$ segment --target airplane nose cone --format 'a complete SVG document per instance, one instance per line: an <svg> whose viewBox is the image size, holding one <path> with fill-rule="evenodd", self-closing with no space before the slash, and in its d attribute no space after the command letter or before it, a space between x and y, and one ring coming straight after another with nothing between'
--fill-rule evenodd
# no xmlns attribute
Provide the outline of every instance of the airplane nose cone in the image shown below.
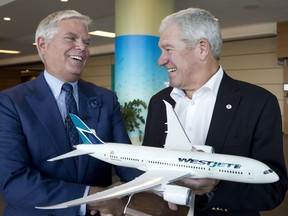
<svg viewBox="0 0 288 216"><path fill-rule="evenodd" d="M279 176L274 172L272 176L271 177L271 182L277 182L279 180Z"/></svg>
<svg viewBox="0 0 288 216"><path fill-rule="evenodd" d="M278 181L279 180L279 176L275 172L271 170L272 172L271 171L268 175L267 174L263 183L273 183Z"/></svg>

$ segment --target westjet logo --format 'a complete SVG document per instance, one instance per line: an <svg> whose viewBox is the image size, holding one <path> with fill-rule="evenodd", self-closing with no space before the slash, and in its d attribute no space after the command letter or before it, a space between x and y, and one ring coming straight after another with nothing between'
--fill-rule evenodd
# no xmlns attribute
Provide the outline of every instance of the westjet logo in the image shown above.
<svg viewBox="0 0 288 216"><path fill-rule="evenodd" d="M178 158L178 161L181 162L193 164L200 165L205 165L209 167L219 167L235 169L240 169L241 165L241 164L226 163L222 162L212 161L200 160L189 158Z"/></svg>

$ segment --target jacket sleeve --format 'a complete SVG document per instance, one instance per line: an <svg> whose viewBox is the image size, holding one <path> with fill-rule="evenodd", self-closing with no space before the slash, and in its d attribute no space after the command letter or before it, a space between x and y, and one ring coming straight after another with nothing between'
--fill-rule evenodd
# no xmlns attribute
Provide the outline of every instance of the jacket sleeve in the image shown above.
<svg viewBox="0 0 288 216"><path fill-rule="evenodd" d="M39 215L43 214L43 210L36 210L34 206L44 206L54 204L83 196L85 190L85 186L74 183L70 183L62 179L63 180L46 176L44 168L41 171L41 154L34 158L32 146L28 145L26 137L23 128L23 120L19 110L23 110L20 112L27 112L27 106L20 106L13 101L9 95L2 92L0 95L0 176L1 194L8 206L12 207L14 209L22 209L26 212L31 212L31 215L35 215L35 211ZM79 207L74 208L52 211L46 211L45 215L53 214L57 211L57 214L66 215L76 215L78 211ZM55 176L61 172L58 168L54 169ZM30 127L26 129L31 131L36 128L30 126ZM38 134L38 138L41 141L41 134Z"/></svg>

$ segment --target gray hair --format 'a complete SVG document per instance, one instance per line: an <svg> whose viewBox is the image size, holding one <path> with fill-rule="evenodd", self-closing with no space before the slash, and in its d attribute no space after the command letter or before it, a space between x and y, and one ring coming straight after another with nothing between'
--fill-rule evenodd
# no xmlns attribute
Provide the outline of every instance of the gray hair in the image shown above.
<svg viewBox="0 0 288 216"><path fill-rule="evenodd" d="M217 19L209 12L205 10L197 8L189 8L175 13L168 16L162 20L159 30L160 34L165 31L168 26L175 23L179 26L183 34L184 38L181 39L186 43L189 48L193 48L197 43L201 39L206 39L209 43L212 48L213 55L216 59L220 58L222 43L222 39L220 26Z"/></svg>
<svg viewBox="0 0 288 216"><path fill-rule="evenodd" d="M61 11L55 12L49 15L40 22L37 28L35 36L35 40L37 47L38 53L42 61L43 61L42 56L39 50L37 39L40 37L44 38L47 42L51 42L54 37L54 36L57 31L57 26L58 22L65 19L69 19L73 18L78 19L82 22L88 27L92 22L91 18L85 15L83 15L78 12L74 10L65 10Z"/></svg>

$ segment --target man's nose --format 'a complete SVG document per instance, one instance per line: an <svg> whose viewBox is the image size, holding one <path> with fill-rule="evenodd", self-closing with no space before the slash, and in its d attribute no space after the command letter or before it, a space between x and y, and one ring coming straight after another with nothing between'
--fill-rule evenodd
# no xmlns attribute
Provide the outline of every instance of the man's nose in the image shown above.
<svg viewBox="0 0 288 216"><path fill-rule="evenodd" d="M83 41L79 40L80 41L76 41L76 48L75 46L76 50L80 50L81 51L85 50L86 46L86 45Z"/></svg>
<svg viewBox="0 0 288 216"><path fill-rule="evenodd" d="M163 66L168 63L168 60L165 54L162 52L157 62L159 66Z"/></svg>

